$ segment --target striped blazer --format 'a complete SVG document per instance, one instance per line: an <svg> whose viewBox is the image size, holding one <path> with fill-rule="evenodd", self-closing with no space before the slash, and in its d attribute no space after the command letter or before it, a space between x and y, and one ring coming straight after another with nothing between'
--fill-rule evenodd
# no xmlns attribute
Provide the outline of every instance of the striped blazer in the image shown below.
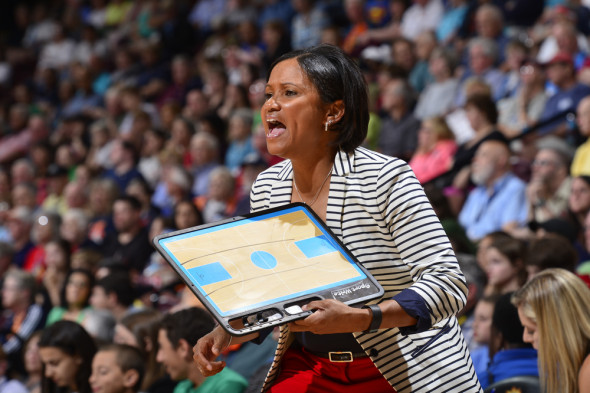
<svg viewBox="0 0 590 393"><path fill-rule="evenodd" d="M418 392L482 392L468 351L455 315L465 305L467 287L447 237L420 184L407 164L403 161L358 147L352 154L337 153L332 171L326 220L328 226L380 283L385 291L383 299L389 299L405 289L413 290L423 299L430 314L431 329L418 333L402 334L398 328L382 329L375 333L354 333L355 337L382 374L399 393ZM266 170L259 175L251 191L251 208L253 212L290 203L292 191L292 164L288 159ZM281 358L293 339L287 325L282 325L274 359L262 390L267 390L278 373Z"/></svg>

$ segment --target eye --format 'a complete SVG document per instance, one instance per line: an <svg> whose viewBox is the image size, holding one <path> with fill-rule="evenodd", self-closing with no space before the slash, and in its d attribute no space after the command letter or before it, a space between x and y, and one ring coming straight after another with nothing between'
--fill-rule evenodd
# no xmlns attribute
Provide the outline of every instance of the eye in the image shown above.
<svg viewBox="0 0 590 393"><path fill-rule="evenodd" d="M287 90L285 93L286 96L295 96L297 93L295 91L291 90Z"/></svg>
<svg viewBox="0 0 590 393"><path fill-rule="evenodd" d="M265 96L265 101L268 101L272 96L272 94L270 93L265 93L264 98Z"/></svg>

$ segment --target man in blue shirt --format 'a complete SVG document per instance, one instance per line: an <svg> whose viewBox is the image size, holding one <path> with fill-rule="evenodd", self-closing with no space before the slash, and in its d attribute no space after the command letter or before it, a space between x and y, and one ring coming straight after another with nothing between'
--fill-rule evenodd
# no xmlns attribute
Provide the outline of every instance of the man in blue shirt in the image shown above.
<svg viewBox="0 0 590 393"><path fill-rule="evenodd" d="M573 57L569 54L562 52L557 54L545 65L548 79L557 88L557 92L550 97L546 103L540 119L541 122L546 121L560 113L567 111L574 112L582 99L590 94L590 87L576 81ZM539 129L537 133L542 134L554 133L552 134L562 135L569 129L565 115L562 118L552 121Z"/></svg>
<svg viewBox="0 0 590 393"><path fill-rule="evenodd" d="M473 160L471 178L477 186L470 192L464 205L459 214L459 222L465 229L468 237L473 241L477 241L486 235L492 232L515 226L523 226L527 223L528 205L526 197L526 184L512 173L510 169L510 150L504 142L493 140L482 143L478 149Z"/></svg>

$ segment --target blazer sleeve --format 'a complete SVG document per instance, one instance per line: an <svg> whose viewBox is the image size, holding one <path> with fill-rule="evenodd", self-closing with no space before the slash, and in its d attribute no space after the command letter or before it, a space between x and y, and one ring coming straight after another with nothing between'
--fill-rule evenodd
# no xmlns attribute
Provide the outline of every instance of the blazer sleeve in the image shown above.
<svg viewBox="0 0 590 393"><path fill-rule="evenodd" d="M380 172L377 184L377 202L394 243L404 263L408 266L413 284L394 297L409 314L418 319L417 326L401 329L402 333L418 332L426 330L435 324L458 313L466 304L467 286L449 240L422 187L407 164L399 160L386 162Z"/></svg>

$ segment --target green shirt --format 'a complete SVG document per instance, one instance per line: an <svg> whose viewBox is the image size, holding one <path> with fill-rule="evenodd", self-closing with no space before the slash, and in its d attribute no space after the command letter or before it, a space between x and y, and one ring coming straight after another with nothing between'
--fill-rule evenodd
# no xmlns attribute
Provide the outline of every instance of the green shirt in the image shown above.
<svg viewBox="0 0 590 393"><path fill-rule="evenodd" d="M221 372L205 379L205 381L199 386L195 388L192 381L188 380L184 380L178 383L175 388L173 393L242 393L248 385L247 380L237 373L230 369L224 368Z"/></svg>

